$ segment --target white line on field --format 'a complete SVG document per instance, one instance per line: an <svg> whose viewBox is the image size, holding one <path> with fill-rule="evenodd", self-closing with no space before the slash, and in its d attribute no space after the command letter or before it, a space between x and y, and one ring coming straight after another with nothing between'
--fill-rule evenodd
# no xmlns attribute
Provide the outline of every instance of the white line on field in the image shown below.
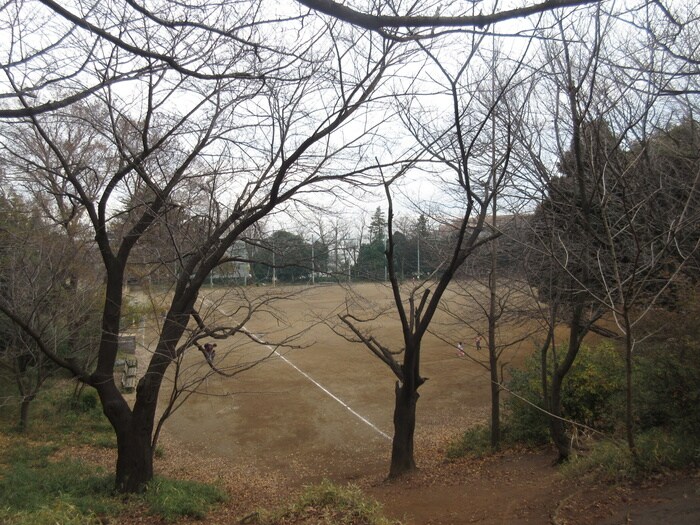
<svg viewBox="0 0 700 525"><path fill-rule="evenodd" d="M391 440L391 437L380 429L370 421L352 408L345 402L322 385L306 372L301 369L287 358L256 335L251 333L245 327L241 328L252 338L257 342L263 345L279 357L286 363L315 385L325 393L344 407L352 414L365 423L386 439Z"/></svg>
<svg viewBox="0 0 700 525"><path fill-rule="evenodd" d="M383 437L389 440L393 439L389 435L380 429L373 423L350 407L347 403L334 394L308 374L275 349L271 347L268 343L249 331L244 327L240 328L255 341L263 345L273 353L283 360L287 364L293 368L303 376L346 409L352 414L370 427ZM223 314L230 317L225 311L207 299L203 299L211 304Z"/></svg>

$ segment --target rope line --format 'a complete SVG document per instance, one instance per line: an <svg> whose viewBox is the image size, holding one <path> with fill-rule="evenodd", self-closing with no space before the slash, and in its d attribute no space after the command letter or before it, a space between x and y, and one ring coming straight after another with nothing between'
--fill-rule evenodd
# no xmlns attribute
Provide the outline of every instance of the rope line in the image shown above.
<svg viewBox="0 0 700 525"><path fill-rule="evenodd" d="M305 371L301 369L287 358L269 345L255 334L250 333L246 330L250 337L254 339L257 342L263 345L280 358L287 364L293 368L308 380L350 412L352 414L370 427L383 437L389 440L393 439L389 435L380 429L374 424L356 411L345 402L317 381Z"/></svg>
<svg viewBox="0 0 700 525"><path fill-rule="evenodd" d="M367 425L384 438L388 440L393 439L390 435L383 431L365 417L360 414L351 407L348 404L317 381L309 374L300 368L257 335L242 327L241 329L256 342L263 345L295 370L327 395L337 402L346 409L354 416ZM231 316L218 306L213 304L209 299L204 299L229 318Z"/></svg>

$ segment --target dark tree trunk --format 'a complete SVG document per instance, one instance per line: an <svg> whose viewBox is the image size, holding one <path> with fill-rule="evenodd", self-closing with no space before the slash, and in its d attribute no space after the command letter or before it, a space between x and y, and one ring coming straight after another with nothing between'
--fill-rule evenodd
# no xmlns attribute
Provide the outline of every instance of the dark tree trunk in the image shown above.
<svg viewBox="0 0 700 525"><path fill-rule="evenodd" d="M626 389L626 408L625 412L626 434L629 449L633 457L637 459L637 452L634 434L634 416L633 393L633 345L632 325L627 308L625 307L624 319L625 331L625 367Z"/></svg>
<svg viewBox="0 0 700 525"><path fill-rule="evenodd" d="M117 439L117 458L115 484L115 491L123 493L142 493L153 478L153 460L152 437L157 400L160 381L151 382L146 379L148 374L138 384L135 406L132 411L123 399L114 385L98 389L102 398L104 410L115 431Z"/></svg>
<svg viewBox="0 0 700 525"><path fill-rule="evenodd" d="M29 411L30 405L35 396L33 395L24 395L21 402L20 407L19 430L22 434L28 431Z"/></svg>
<svg viewBox="0 0 700 525"><path fill-rule="evenodd" d="M552 378L550 404L550 411L552 415L550 419L550 431L552 439L557 449L558 453L557 463L565 462L569 459L571 451L570 444L562 418L561 407L561 390L564 377L555 371Z"/></svg>
<svg viewBox="0 0 700 525"><path fill-rule="evenodd" d="M123 493L142 493L153 478L153 455L151 445L151 435L146 426L140 425L136 418L132 418L132 423L127 432L118 433L118 454L115 485L117 491Z"/></svg>
<svg viewBox="0 0 700 525"><path fill-rule="evenodd" d="M416 469L414 454L414 435L416 419L416 406L419 395L416 389L397 382L394 417L394 435L392 445L392 454L389 478L394 478Z"/></svg>
<svg viewBox="0 0 700 525"><path fill-rule="evenodd" d="M104 413L115 430L118 452L115 481L115 490L124 493L142 493L153 478L153 452L152 437L159 392L163 377L176 355L176 346L186 327L192 307L197 295L194 291L201 283L193 283L191 290L185 285L175 291L180 300L174 300L161 332L159 343L144 375L138 383L133 411L128 405L115 384L113 370L117 353L122 301L123 266L109 256L105 258L107 269L107 287L102 323L102 336L96 369L88 381L97 391L100 397Z"/></svg>
<svg viewBox="0 0 700 525"><path fill-rule="evenodd" d="M491 446L492 450L497 450L500 446L500 387L498 373L498 360L495 352L495 348L491 349L491 344L489 341L490 363L491 391L491 426L490 430Z"/></svg>
<svg viewBox="0 0 700 525"><path fill-rule="evenodd" d="M497 450L500 445L500 388L498 372L498 356L496 344L496 331L498 319L497 306L498 300L497 296L496 263L496 258L495 241L491 247L491 272L489 278L490 299L489 304L488 327L488 342L487 340L489 362L491 399L490 445L493 450Z"/></svg>
<svg viewBox="0 0 700 525"><path fill-rule="evenodd" d="M582 325L584 305L580 302L573 306L570 330L569 344L566 354L561 362L554 363L550 393L550 410L553 416L550 421L551 436L558 451L557 463L566 462L571 454L571 445L562 416L562 393L563 383L578 354L585 331Z"/></svg>

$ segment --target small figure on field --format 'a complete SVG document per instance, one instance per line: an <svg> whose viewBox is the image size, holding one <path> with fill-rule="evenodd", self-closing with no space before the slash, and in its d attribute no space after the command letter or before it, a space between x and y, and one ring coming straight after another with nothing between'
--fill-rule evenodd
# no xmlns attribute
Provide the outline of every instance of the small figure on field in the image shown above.
<svg viewBox="0 0 700 525"><path fill-rule="evenodd" d="M207 361L210 365L213 365L213 360L215 356L215 352L214 349L216 346L216 344L209 343L205 343L203 347L203 352L205 357Z"/></svg>
<svg viewBox="0 0 700 525"><path fill-rule="evenodd" d="M457 345L457 355L461 357L465 356L466 355L464 351L463 343L460 341Z"/></svg>
<svg viewBox="0 0 700 525"><path fill-rule="evenodd" d="M475 339L475 346L477 351L480 351L481 349L482 336L479 333Z"/></svg>

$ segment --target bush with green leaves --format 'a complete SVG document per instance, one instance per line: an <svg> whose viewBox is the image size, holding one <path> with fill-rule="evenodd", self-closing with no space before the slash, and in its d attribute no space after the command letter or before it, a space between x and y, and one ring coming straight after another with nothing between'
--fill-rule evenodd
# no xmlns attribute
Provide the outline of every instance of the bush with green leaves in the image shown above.
<svg viewBox="0 0 700 525"><path fill-rule="evenodd" d="M617 350L609 342L603 342L594 347L583 345L576 360L564 382L562 390L562 413L564 418L601 431L608 431L613 429L619 419L620 412L624 404L624 364ZM541 380L541 361L539 355L534 355L527 360L523 369L513 370L507 388L525 400L510 395L506 402L506 418L504 430L511 440L533 444L543 444L549 441L549 416L542 410L545 406ZM559 353L565 352L566 348L560 348Z"/></svg>
<svg viewBox="0 0 700 525"><path fill-rule="evenodd" d="M669 429L685 434L697 433L700 428L700 342L687 338L674 339L644 347L640 351L636 361L635 372L635 410L640 430L658 427Z"/></svg>
<svg viewBox="0 0 700 525"><path fill-rule="evenodd" d="M608 438L592 443L590 450L575 455L562 469L562 473L567 477L578 479L585 476L607 482L634 481L664 470L685 468L700 464L700 437L695 434L682 434L657 428L638 433L636 440L636 458L631 452L626 442L618 439Z"/></svg>
<svg viewBox="0 0 700 525"><path fill-rule="evenodd" d="M38 400L37 413L40 417L36 424L36 433L42 435L52 435L52 439L72 443L76 443L99 446L107 448L116 448L116 436L107 418L104 414L95 391L90 389L69 393L73 382L63 381L54 382L51 390L47 389L47 394Z"/></svg>
<svg viewBox="0 0 700 525"><path fill-rule="evenodd" d="M490 440L490 428L486 425L478 425L467 430L457 439L449 444L446 451L446 455L447 459L457 459L465 456L482 457L492 452ZM502 436L505 440L506 436Z"/></svg>

